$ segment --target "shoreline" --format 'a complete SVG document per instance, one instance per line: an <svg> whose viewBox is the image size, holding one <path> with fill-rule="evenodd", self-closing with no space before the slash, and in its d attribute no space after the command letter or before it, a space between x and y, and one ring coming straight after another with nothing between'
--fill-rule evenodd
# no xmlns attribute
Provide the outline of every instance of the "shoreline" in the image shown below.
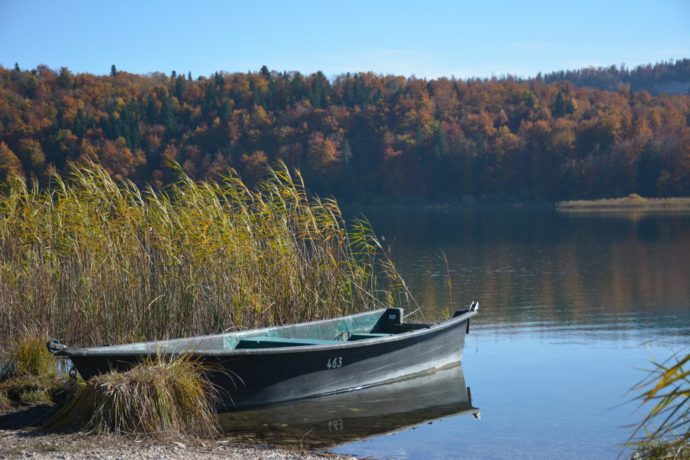
<svg viewBox="0 0 690 460"><path fill-rule="evenodd" d="M53 408L41 406L5 409L0 411L0 458L79 459L121 459L125 458L152 459L244 459L248 458L281 460L294 459L320 460L329 459L352 459L357 457L340 455L326 451L310 450L299 450L265 444L240 441L227 437L214 439L183 437L162 438L142 436L110 435L93 435L80 432L59 433L45 432L40 429L40 425L52 412Z"/></svg>
<svg viewBox="0 0 690 460"><path fill-rule="evenodd" d="M166 440L144 437L93 435L81 433L56 434L39 432L35 429L11 430L0 429L0 458L79 459L118 459L135 457L141 459L244 459L248 458L281 460L292 459L320 460L327 459L349 459L354 457L325 452L302 450L292 450L265 445L237 444L230 440L218 440L184 439Z"/></svg>
<svg viewBox="0 0 690 460"><path fill-rule="evenodd" d="M690 197L652 198L644 198L634 193L625 197L613 198L600 198L589 200L533 201L491 201L453 202L399 201L366 203L350 202L344 202L340 203L344 211L349 212L368 211L407 212L412 211L429 212L442 212L504 210L554 210L560 212L617 212L624 211L665 212L690 212Z"/></svg>

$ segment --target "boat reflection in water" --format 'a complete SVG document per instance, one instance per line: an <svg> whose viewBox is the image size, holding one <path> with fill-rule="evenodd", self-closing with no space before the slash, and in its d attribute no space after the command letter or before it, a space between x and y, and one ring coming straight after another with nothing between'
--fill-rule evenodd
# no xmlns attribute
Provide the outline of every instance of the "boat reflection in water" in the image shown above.
<svg viewBox="0 0 690 460"><path fill-rule="evenodd" d="M229 437L241 440L261 440L272 444L306 448L328 448L343 443L403 430L433 420L453 415L467 414L479 419L479 410L472 406L470 389L466 385L461 365L455 365L432 373L356 391L251 409L232 411L219 414L219 422L222 430Z"/></svg>

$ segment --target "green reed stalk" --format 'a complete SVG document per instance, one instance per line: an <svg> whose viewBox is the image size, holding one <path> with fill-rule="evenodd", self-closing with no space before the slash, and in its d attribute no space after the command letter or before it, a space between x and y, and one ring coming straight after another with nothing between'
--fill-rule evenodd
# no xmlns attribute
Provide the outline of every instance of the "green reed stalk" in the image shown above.
<svg viewBox="0 0 690 460"><path fill-rule="evenodd" d="M663 363L654 363L654 367L645 379L634 388L639 394L638 398L642 404L650 404L651 408L647 414L636 427L627 445L636 449L635 454L637 458L643 458L686 459L690 457L690 370L687 366L690 362L690 354L683 356L676 356Z"/></svg>
<svg viewBox="0 0 690 460"><path fill-rule="evenodd" d="M38 328L75 346L185 336L331 317L394 303L405 305L412 301L403 282L367 222L357 221L349 231L336 201L307 197L300 174L291 174L283 164L255 189L249 189L232 171L220 182L195 182L180 171L178 182L164 191L139 190L132 182L115 182L100 165L75 165L68 177L55 176L47 188L11 179L0 193L0 334L8 335L21 328Z"/></svg>

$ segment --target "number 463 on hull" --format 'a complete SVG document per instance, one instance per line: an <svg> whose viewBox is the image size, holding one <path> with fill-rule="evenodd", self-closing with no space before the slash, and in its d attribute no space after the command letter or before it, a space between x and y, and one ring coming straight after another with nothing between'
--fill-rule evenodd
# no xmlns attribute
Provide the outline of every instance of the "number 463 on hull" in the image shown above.
<svg viewBox="0 0 690 460"><path fill-rule="evenodd" d="M276 403L361 389L440 369L461 362L465 335L470 330L470 319L478 313L478 302L473 302L468 309L457 311L451 319L437 324L406 323L403 319L403 310L399 308L382 309L328 320L214 335L90 348L71 348L52 340L48 346L56 355L69 358L84 379L113 370L127 370L147 357L189 355L208 365L210 380L221 389L222 397L219 410Z"/></svg>

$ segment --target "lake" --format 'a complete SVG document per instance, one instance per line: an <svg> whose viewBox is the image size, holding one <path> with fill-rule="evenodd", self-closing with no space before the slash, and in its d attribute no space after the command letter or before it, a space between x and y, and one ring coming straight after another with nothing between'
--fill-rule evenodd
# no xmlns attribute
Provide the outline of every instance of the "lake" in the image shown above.
<svg viewBox="0 0 690 460"><path fill-rule="evenodd" d="M494 209L466 211L364 211L379 235L383 235L393 258L429 317L447 307L457 309L479 299L481 307L466 343L463 361L465 383L472 388L473 404L482 411L480 421L463 413L392 434L339 445L334 452L390 458L616 458L631 431L629 427L643 416L629 389L643 378L652 360L662 361L675 352L685 352L690 341L690 214L561 214L545 209Z"/></svg>

